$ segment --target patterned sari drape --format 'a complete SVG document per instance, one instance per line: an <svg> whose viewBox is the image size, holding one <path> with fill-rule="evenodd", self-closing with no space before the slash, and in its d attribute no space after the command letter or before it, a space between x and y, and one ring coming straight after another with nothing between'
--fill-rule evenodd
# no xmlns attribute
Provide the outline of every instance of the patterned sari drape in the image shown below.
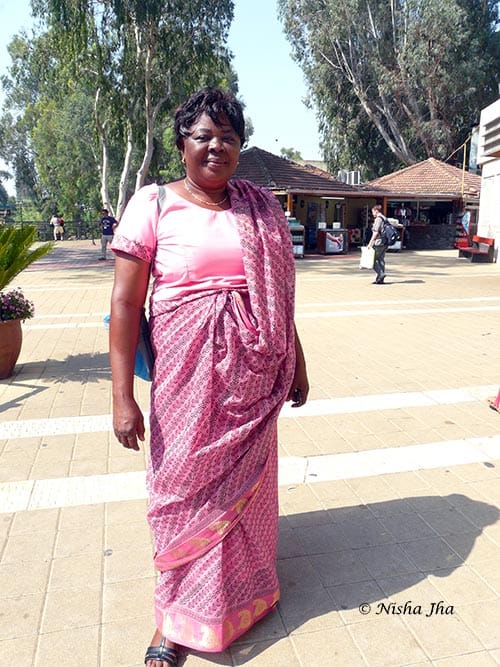
<svg viewBox="0 0 500 667"><path fill-rule="evenodd" d="M157 625L170 640L199 650L220 651L271 609L280 596L276 572L277 513L277 418L291 384L295 364L293 318L294 264L290 236L281 208L274 197L244 181L232 181L229 187L232 207L238 223L248 291L214 290L151 304L152 343L156 353L155 374L151 394L151 457L147 475L150 498L148 517L156 545L155 565L160 572L155 597Z"/></svg>

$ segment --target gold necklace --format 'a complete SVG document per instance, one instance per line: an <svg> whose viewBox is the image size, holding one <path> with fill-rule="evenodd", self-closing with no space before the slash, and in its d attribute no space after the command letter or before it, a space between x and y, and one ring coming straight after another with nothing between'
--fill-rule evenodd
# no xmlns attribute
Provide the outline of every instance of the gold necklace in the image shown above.
<svg viewBox="0 0 500 667"><path fill-rule="evenodd" d="M225 202L228 198L227 192L223 199L216 202L207 201L197 196L191 188L188 183L187 176L183 181L185 189L191 194L191 196L201 203L211 206L218 206Z"/></svg>

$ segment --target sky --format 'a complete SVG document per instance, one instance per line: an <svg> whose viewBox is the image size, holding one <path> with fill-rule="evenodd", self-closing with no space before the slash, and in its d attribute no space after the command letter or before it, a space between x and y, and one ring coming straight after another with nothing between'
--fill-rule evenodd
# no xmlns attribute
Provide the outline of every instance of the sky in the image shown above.
<svg viewBox="0 0 500 667"><path fill-rule="evenodd" d="M285 37L277 15L276 0L236 0L234 20L229 35L229 46L235 56L233 64L238 74L240 94L246 105L245 112L253 121L254 133L249 144L280 155L281 147L294 148L300 151L303 159L312 160L321 160L316 118L314 111L307 109L302 101L307 93L302 71L290 56L291 48Z"/></svg>
<svg viewBox="0 0 500 667"><path fill-rule="evenodd" d="M277 17L276 0L235 0L235 14L229 36L228 45L234 56L233 64L238 74L240 96L245 104L245 114L252 120L254 132L249 144L279 155L281 148L295 148L307 160L321 160L315 111L307 109L303 101L307 93L303 76L299 67L290 56L291 48L285 37ZM0 44L0 75L6 74L11 62L7 52L7 45L13 36L23 28L29 29L33 25L29 0L0 0L0 15L4 27ZM11 182L6 182L8 193L13 194ZM0 164L0 169L6 166Z"/></svg>

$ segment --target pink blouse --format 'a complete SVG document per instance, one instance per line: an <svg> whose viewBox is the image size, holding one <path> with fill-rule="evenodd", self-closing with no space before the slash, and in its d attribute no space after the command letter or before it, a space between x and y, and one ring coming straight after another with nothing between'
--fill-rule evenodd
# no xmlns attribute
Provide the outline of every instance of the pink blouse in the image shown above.
<svg viewBox="0 0 500 667"><path fill-rule="evenodd" d="M241 246L236 220L231 209L222 211L212 211L196 205L183 198L168 187L161 214L158 219L158 186L153 184L142 188L134 194L128 203L115 234L111 247L147 261L153 260L152 273L154 280L152 301L171 299L197 291L219 289L247 289Z"/></svg>

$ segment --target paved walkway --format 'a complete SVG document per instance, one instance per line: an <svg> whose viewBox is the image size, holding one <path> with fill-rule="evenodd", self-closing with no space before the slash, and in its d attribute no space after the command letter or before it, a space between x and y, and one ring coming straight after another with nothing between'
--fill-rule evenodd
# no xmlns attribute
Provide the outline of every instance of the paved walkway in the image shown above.
<svg viewBox="0 0 500 667"><path fill-rule="evenodd" d="M458 260L454 251L389 253L387 286L372 285L373 273L358 270L358 254L297 260L297 324L307 356L312 389L309 404L299 411L284 408L280 420L280 575L283 597L278 609L222 655L189 654L183 663L188 667L214 664L259 667L403 666L482 667L500 665L500 417L485 401L500 389L499 290L500 266ZM103 316L108 312L114 262L98 262L99 248L88 242L61 242L52 254L24 272L16 282L36 304L36 317L24 325L24 341L16 376L0 384L0 665L140 666L153 627L151 541L145 521L144 454L123 451L110 432L110 376ZM148 410L148 384L137 380L140 403Z"/></svg>

